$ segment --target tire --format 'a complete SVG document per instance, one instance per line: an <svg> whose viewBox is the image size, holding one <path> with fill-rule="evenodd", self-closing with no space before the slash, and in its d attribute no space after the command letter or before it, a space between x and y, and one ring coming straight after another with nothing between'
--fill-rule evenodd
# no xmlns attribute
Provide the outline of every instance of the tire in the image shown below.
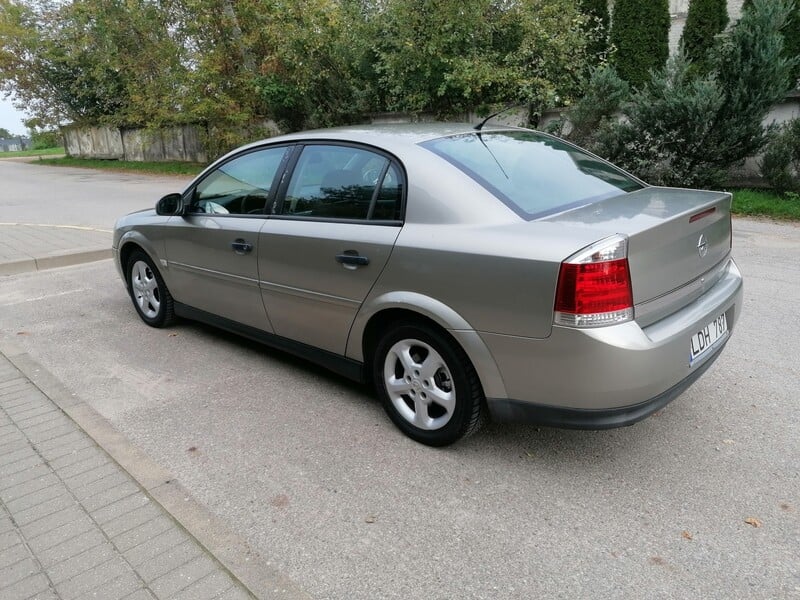
<svg viewBox="0 0 800 600"><path fill-rule="evenodd" d="M484 394L476 372L465 353L446 333L423 324L409 323L395 326L382 337L377 345L373 361L373 378L377 392L388 415L398 428L415 441L431 446L446 446L474 433L483 425L487 411Z"/></svg>
<svg viewBox="0 0 800 600"><path fill-rule="evenodd" d="M126 269L126 283L135 308L141 319L149 326L160 328L171 325L175 321L174 306L174 301L162 277L149 256L140 250L136 250L130 255Z"/></svg>

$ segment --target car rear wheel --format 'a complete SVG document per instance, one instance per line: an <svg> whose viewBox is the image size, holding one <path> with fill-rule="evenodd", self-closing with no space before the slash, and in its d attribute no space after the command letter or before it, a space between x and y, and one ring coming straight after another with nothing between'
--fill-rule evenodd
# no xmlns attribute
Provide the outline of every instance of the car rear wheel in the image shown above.
<svg viewBox="0 0 800 600"><path fill-rule="evenodd" d="M405 434L417 441L430 446L446 446L477 431L483 423L486 413L484 396L477 374L463 350L444 333L422 324L404 324L396 327L384 335L378 344L374 356L373 375L377 391L390 418Z"/></svg>
<svg viewBox="0 0 800 600"><path fill-rule="evenodd" d="M127 264L127 280L129 292L135 308L142 320L147 324L154 327L166 327L175 321L173 300L160 274L149 257L143 252L137 250L131 254Z"/></svg>

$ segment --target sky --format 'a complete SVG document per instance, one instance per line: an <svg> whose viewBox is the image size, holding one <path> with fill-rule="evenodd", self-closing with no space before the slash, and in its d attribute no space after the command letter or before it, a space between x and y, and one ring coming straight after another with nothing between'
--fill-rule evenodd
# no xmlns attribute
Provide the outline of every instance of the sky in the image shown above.
<svg viewBox="0 0 800 600"><path fill-rule="evenodd" d="M23 135L28 132L22 122L28 116L14 108L10 98L4 98L0 93L0 128L4 128L13 134L18 135Z"/></svg>

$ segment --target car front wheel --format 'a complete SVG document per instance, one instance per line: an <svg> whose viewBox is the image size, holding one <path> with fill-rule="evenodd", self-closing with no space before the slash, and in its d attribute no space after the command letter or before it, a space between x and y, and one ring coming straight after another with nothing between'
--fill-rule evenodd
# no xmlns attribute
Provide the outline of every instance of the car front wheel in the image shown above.
<svg viewBox="0 0 800 600"><path fill-rule="evenodd" d="M477 431L485 419L485 399L477 374L465 353L447 334L422 324L407 324L395 327L379 341L374 357L373 375L377 391L390 418L405 434L417 441L430 446L446 446Z"/></svg>
<svg viewBox="0 0 800 600"><path fill-rule="evenodd" d="M175 320L173 300L161 276L148 255L138 250L131 254L127 264L127 280L129 292L135 308L142 320L147 324L154 327L164 327L169 325Z"/></svg>

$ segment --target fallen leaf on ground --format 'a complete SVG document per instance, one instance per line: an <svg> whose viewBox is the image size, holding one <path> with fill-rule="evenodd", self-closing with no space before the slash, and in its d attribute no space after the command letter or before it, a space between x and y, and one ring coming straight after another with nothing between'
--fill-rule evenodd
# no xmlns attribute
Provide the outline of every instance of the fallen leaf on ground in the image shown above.
<svg viewBox="0 0 800 600"><path fill-rule="evenodd" d="M171 337L177 337L178 335L179 334L172 332L174 333L169 333L168 336Z"/></svg>
<svg viewBox="0 0 800 600"><path fill-rule="evenodd" d="M691 540L693 539L693 536L689 531L685 530L681 532L681 535L684 539Z"/></svg>
<svg viewBox="0 0 800 600"><path fill-rule="evenodd" d="M368 516L365 518L365 522L371 524L376 522L376 517L372 516Z"/></svg>
<svg viewBox="0 0 800 600"><path fill-rule="evenodd" d="M781 503L780 506L781 509L788 512L792 510L792 506L787 503Z"/></svg>
<svg viewBox="0 0 800 600"><path fill-rule="evenodd" d="M199 449L195 446L192 446L187 449L188 452L195 452Z"/></svg>
<svg viewBox="0 0 800 600"><path fill-rule="evenodd" d="M25 331L20 331L15 335L29 335L29 332Z"/></svg>
<svg viewBox="0 0 800 600"><path fill-rule="evenodd" d="M757 518L753 517L749 517L744 520L744 522L752 526L757 528L762 526L762 522Z"/></svg>
<svg viewBox="0 0 800 600"><path fill-rule="evenodd" d="M733 439L724 439L723 442L724 443L728 445L735 443Z"/></svg>

